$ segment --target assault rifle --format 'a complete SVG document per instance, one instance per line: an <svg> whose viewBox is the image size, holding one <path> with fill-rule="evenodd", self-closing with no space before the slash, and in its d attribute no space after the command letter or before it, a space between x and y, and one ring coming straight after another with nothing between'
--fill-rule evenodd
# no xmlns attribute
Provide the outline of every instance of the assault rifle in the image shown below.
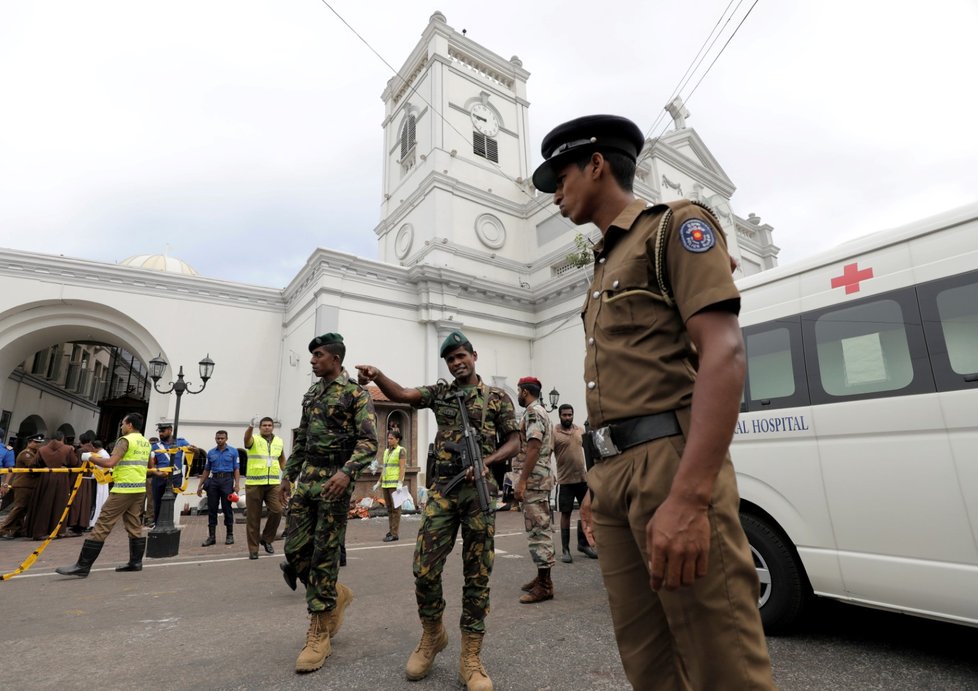
<svg viewBox="0 0 978 691"><path fill-rule="evenodd" d="M448 450L458 454L461 460L463 471L451 479L445 487L443 493L447 494L463 481L468 469L472 469L474 481L477 491L480 510L487 514L492 513L491 502L488 485L485 475L485 467L479 442L479 434L472 426L464 402L464 395L463 391L456 391L455 396L460 413L463 435L461 442L446 442L444 447Z"/></svg>

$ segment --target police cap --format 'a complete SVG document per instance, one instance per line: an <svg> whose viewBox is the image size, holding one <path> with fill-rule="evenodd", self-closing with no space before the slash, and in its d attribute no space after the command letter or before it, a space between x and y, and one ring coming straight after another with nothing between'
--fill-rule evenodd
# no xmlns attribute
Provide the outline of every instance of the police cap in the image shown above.
<svg viewBox="0 0 978 691"><path fill-rule="evenodd" d="M644 135L635 123L621 116L609 115L591 115L578 118L562 124L550 131L543 139L541 149L544 161L532 175L533 185L540 191L552 193L556 190L557 176L562 168L583 152L602 151L614 151L622 153L636 161L645 141Z"/></svg>
<svg viewBox="0 0 978 691"><path fill-rule="evenodd" d="M46 438L44 434L36 434L28 437L27 442L43 442Z"/></svg>
<svg viewBox="0 0 978 691"><path fill-rule="evenodd" d="M308 346L309 353L311 353L317 348L325 345L337 343L343 343L343 337L339 334L330 332L319 336L311 340Z"/></svg>
<svg viewBox="0 0 978 691"><path fill-rule="evenodd" d="M470 344L471 345L467 337L459 330L453 330L444 340L440 349L440 355L443 359L448 352L466 344Z"/></svg>
<svg viewBox="0 0 978 691"><path fill-rule="evenodd" d="M173 429L173 423L169 421L162 421L156 424L157 430L162 430L168 428Z"/></svg>

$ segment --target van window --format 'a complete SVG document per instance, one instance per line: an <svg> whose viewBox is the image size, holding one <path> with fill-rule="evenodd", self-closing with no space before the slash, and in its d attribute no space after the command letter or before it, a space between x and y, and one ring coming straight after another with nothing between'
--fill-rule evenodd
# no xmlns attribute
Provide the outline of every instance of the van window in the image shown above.
<svg viewBox="0 0 978 691"><path fill-rule="evenodd" d="M978 283L946 289L938 293L936 299L937 307L951 368L956 373L961 375L978 373L978 350L975 346L978 342Z"/></svg>
<svg viewBox="0 0 978 691"><path fill-rule="evenodd" d="M900 304L893 300L883 299L851 307L823 312L817 319L815 325L816 347L822 387L831 396L849 396L902 389L913 381L913 369L909 341Z"/></svg>
<svg viewBox="0 0 978 691"><path fill-rule="evenodd" d="M748 378L751 398L755 400L780 398L791 396L795 393L795 385L790 346L790 335L787 328L779 327L770 330L746 335L746 343L748 358Z"/></svg>

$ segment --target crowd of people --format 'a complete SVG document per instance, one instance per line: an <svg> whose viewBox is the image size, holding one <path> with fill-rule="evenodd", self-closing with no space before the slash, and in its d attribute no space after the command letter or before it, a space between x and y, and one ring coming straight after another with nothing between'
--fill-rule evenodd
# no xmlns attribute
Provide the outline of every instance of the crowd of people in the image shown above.
<svg viewBox="0 0 978 691"><path fill-rule="evenodd" d="M3 498L2 507L9 509L0 524L0 538L9 540L19 537L35 540L43 540L53 533L60 522L61 526L54 537L78 536L91 530L107 497L108 484L98 482L91 473L84 473L65 521L61 520L77 475L69 472L37 473L11 473L0 476L0 494ZM12 445L5 445L0 467L28 469L48 468L53 469L79 468L93 455L107 455L102 442L86 434L82 434L77 445L60 431L55 431L48 439L43 433L29 437L25 448L14 458Z"/></svg>
<svg viewBox="0 0 978 691"><path fill-rule="evenodd" d="M377 419L366 385L373 382L389 400L432 411L438 430L429 452L427 496L415 546L412 568L421 635L403 670L408 681L426 678L448 641L441 573L461 531L463 571L459 679L471 691L491 691L493 684L481 660L494 558L495 513L485 495L495 484L493 468L513 460L511 478L515 501L520 501L536 576L523 589L522 604L542 603L555 597L552 569L557 558L550 527L550 494L556 480L561 526L561 561L570 563L570 517L575 501L580 502L579 551L598 559L623 667L633 688L775 688L757 604L758 578L738 515L739 500L729 453L745 374L744 349L737 317L741 306L722 232L711 210L686 200L650 205L632 194L637 159L646 142L641 129L625 118L597 114L555 127L542 141L543 160L532 180L574 224L594 223L603 235L594 248L594 275L584 306L586 429L573 425L574 409L562 405L556 429L539 401L542 383L532 375L518 380L521 420L507 391L485 383L475 370L479 354L463 331L450 332L439 348L452 380L406 388L373 365L357 364L355 380L343 366L347 348L340 334L325 333L308 343L316 382L305 395L293 449L287 460L269 419L259 421L260 435L246 434L248 511L266 504L270 515L263 533L249 515L248 550L254 559L260 546L268 552L285 503L290 520L281 570L290 588L303 584L310 622L294 671L308 673L323 667L355 593L338 580L350 502L356 481L378 454ZM130 535L131 559L119 571L139 571L144 547L139 519L152 453L138 414L129 414L110 457L90 456L97 465L116 468L114 486L76 563L57 572L86 577L114 523L122 516ZM215 487L207 545L214 543L219 497L239 486L239 469L220 432L199 491ZM382 488L397 490L405 475L399 435L389 434L384 459ZM47 464L76 462L76 452L55 441L30 453ZM399 522L392 512L387 541L399 540ZM581 470L580 455L590 456L590 470Z"/></svg>

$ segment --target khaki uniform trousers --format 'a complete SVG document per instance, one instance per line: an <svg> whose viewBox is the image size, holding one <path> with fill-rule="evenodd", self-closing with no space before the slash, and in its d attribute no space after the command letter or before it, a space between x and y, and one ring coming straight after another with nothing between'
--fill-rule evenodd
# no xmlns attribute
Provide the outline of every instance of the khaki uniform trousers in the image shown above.
<svg viewBox="0 0 978 691"><path fill-rule="evenodd" d="M275 540L282 515L283 509L279 484L266 484L262 485L246 485L246 529L248 549L252 553L258 553L260 540L270 544ZM262 506L263 502L268 506L268 516L264 528L259 539Z"/></svg>
<svg viewBox="0 0 978 691"><path fill-rule="evenodd" d="M90 535L91 541L104 542L121 516L128 534L132 538L142 538L142 515L145 492L135 493L111 493L102 508L97 522Z"/></svg>
<svg viewBox="0 0 978 691"><path fill-rule="evenodd" d="M401 514L401 510L399 507L395 508L394 503L393 494L397 487L387 488L382 488L385 502L387 507L389 524L389 533L395 537L399 537L399 529Z"/></svg>
<svg viewBox="0 0 978 691"><path fill-rule="evenodd" d="M34 491L34 487L14 487L7 491L13 491L13 505L0 527L0 534L18 536L23 530L23 525L26 518Z"/></svg>
<svg viewBox="0 0 978 691"><path fill-rule="evenodd" d="M733 467L728 455L718 475L709 512L710 546L707 575L691 585L672 591L651 589L645 528L653 513L667 496L685 444L683 435L650 441L595 464L588 474L588 486L593 490L592 513L600 567L608 595L620 656L629 681L635 689L659 689L734 690L775 688L757 603L759 584L748 544L738 518L739 499ZM688 410L679 412L682 427L688 430Z"/></svg>

